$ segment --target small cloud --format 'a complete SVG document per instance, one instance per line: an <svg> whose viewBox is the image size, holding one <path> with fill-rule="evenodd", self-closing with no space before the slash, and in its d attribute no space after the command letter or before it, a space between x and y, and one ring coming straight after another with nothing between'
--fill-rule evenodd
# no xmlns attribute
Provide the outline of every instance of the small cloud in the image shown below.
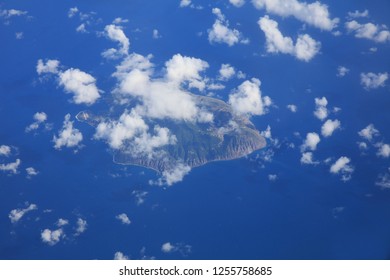
<svg viewBox="0 0 390 280"><path fill-rule="evenodd" d="M127 23L130 21L127 19L123 19L120 17L116 18L115 18L113 22L113 24L119 25L120 24Z"/></svg>
<svg viewBox="0 0 390 280"><path fill-rule="evenodd" d="M337 76L338 77L343 77L347 74L348 74L350 70L347 68L343 66L339 66L337 70L338 71Z"/></svg>
<svg viewBox="0 0 390 280"><path fill-rule="evenodd" d="M62 229L53 230L53 231L49 229L46 229L41 232L41 238L42 242L46 243L51 246L53 246L58 243L61 239L65 237L65 235Z"/></svg>
<svg viewBox="0 0 390 280"><path fill-rule="evenodd" d="M181 243L172 244L171 242L165 242L161 247L161 251L165 253L170 253L179 252L184 256L188 255L191 251L191 247L192 246Z"/></svg>
<svg viewBox="0 0 390 280"><path fill-rule="evenodd" d="M354 32L356 38L362 38L374 41L378 43L384 43L388 41L390 41L390 33L388 29L385 25L376 25L372 23L361 24L354 20L351 21L347 22L346 21L345 26L348 32Z"/></svg>
<svg viewBox="0 0 390 280"><path fill-rule="evenodd" d="M181 0L179 6L182 7L187 7L191 5L191 0Z"/></svg>
<svg viewBox="0 0 390 280"><path fill-rule="evenodd" d="M377 156L385 158L389 158L390 156L390 146L389 144L379 143L376 145L378 148Z"/></svg>
<svg viewBox="0 0 390 280"><path fill-rule="evenodd" d="M233 67L229 64L222 64L220 69L219 72L219 79L224 81L228 81L230 79L235 75L235 71L234 67Z"/></svg>
<svg viewBox="0 0 390 280"><path fill-rule="evenodd" d="M24 35L24 33L22 32L17 32L15 33L15 37L18 41L19 40L23 39Z"/></svg>
<svg viewBox="0 0 390 280"><path fill-rule="evenodd" d="M336 207L332 209L332 214L335 219L337 219L341 213L345 210L345 207Z"/></svg>
<svg viewBox="0 0 390 280"><path fill-rule="evenodd" d="M123 254L123 253L119 251L117 252L116 252L114 256L114 260L128 260L129 258L128 256Z"/></svg>
<svg viewBox="0 0 390 280"><path fill-rule="evenodd" d="M325 96L321 98L315 98L315 103L316 107L314 113L315 116L322 121L328 117L328 110L327 108L328 102Z"/></svg>
<svg viewBox="0 0 390 280"><path fill-rule="evenodd" d="M27 127L26 127L25 131L28 132L38 129L40 125L47 121L47 114L44 112L38 112L33 115L34 122Z"/></svg>
<svg viewBox="0 0 390 280"><path fill-rule="evenodd" d="M87 221L80 218L78 218L77 222L77 226L75 236L78 236L86 231L87 227Z"/></svg>
<svg viewBox="0 0 390 280"><path fill-rule="evenodd" d="M299 35L295 45L292 38L283 36L281 32L278 27L278 22L270 19L267 15L259 19L258 24L260 28L264 33L266 38L266 49L268 53L277 53L290 54L298 59L303 61L308 62L316 56L319 52L321 47L321 42L316 41L307 34Z"/></svg>
<svg viewBox="0 0 390 280"><path fill-rule="evenodd" d="M27 178L32 178L30 177L36 176L40 173L32 167L28 167L27 169L26 167Z"/></svg>
<svg viewBox="0 0 390 280"><path fill-rule="evenodd" d="M361 76L361 83L367 91L368 90L375 89L386 86L385 85L385 83L388 79L388 73L386 72L384 73L380 73L376 74L371 72L369 73L361 73L360 78Z"/></svg>
<svg viewBox="0 0 390 280"><path fill-rule="evenodd" d="M150 181L149 184L155 184L161 186L165 185L170 186L171 186L176 183L181 182L186 175L191 171L190 167L181 163L180 163L172 170L167 170L163 171L162 176L162 178L158 179L156 182Z"/></svg>
<svg viewBox="0 0 390 280"><path fill-rule="evenodd" d="M68 17L71 18L75 16L79 11L80 10L76 7L72 7L74 8L70 8L68 12Z"/></svg>
<svg viewBox="0 0 390 280"><path fill-rule="evenodd" d="M314 161L313 158L313 153L311 152L305 152L304 154L303 152L300 160L301 164L314 165L320 164L319 163L318 161Z"/></svg>
<svg viewBox="0 0 390 280"><path fill-rule="evenodd" d="M9 19L16 16L20 16L27 15L28 12L26 11L13 9L5 10L1 10L0 8L0 18Z"/></svg>
<svg viewBox="0 0 390 280"><path fill-rule="evenodd" d="M73 94L73 102L76 104L82 104L91 105L95 103L100 97L99 90L96 85L96 79L91 75L78 69L71 68L63 72L59 73L59 85L63 86L66 92Z"/></svg>
<svg viewBox="0 0 390 280"><path fill-rule="evenodd" d="M62 227L69 224L69 221L65 219L60 218L57 222L56 224L58 227Z"/></svg>
<svg viewBox="0 0 390 280"><path fill-rule="evenodd" d="M341 125L341 123L340 121L336 119L337 120L327 120L323 125L321 129L321 132L322 136L327 137L331 136L335 130L340 129Z"/></svg>
<svg viewBox="0 0 390 280"><path fill-rule="evenodd" d="M363 151L368 149L368 147L367 143L363 142L359 142L357 143L359 148L359 149Z"/></svg>
<svg viewBox="0 0 390 280"><path fill-rule="evenodd" d="M212 8L212 12L217 18L214 23L211 29L208 30L208 39L210 43L225 43L229 46L232 46L238 43L242 43L247 44L249 40L243 38L242 34L236 29L229 29L229 22L222 13L219 8Z"/></svg>
<svg viewBox="0 0 390 280"><path fill-rule="evenodd" d="M317 147L317 146L321 140L318 134L314 132L310 132L312 133L307 133L306 139L305 140L302 146L301 145L301 150L303 151L308 150L315 151Z"/></svg>
<svg viewBox="0 0 390 280"><path fill-rule="evenodd" d="M121 224L125 224L127 225L131 224L131 222L127 215L124 213L117 215L116 218L117 219L121 221L123 223Z"/></svg>
<svg viewBox="0 0 390 280"><path fill-rule="evenodd" d="M243 6L245 4L245 0L229 0L230 3L234 6L238 8Z"/></svg>
<svg viewBox="0 0 390 280"><path fill-rule="evenodd" d="M348 12L348 17L351 18L364 18L369 17L369 12L367 9L361 12L358 10L353 11L355 12Z"/></svg>
<svg viewBox="0 0 390 280"><path fill-rule="evenodd" d="M279 177L275 174L269 174L268 176L268 180L272 182L275 182L278 178Z"/></svg>
<svg viewBox="0 0 390 280"><path fill-rule="evenodd" d="M0 164L0 171L9 172L15 174L19 173L18 172L18 168L21 163L21 161L20 159L16 159L15 162L7 163Z"/></svg>
<svg viewBox="0 0 390 280"><path fill-rule="evenodd" d="M170 253L174 251L176 249L174 245L173 245L169 242L167 242L163 244L161 248L161 250L165 253Z"/></svg>
<svg viewBox="0 0 390 280"><path fill-rule="evenodd" d="M334 174L340 174L342 175L342 179L343 181L347 181L351 179L351 174L353 173L354 169L350 164L351 160L348 157L342 156L330 167L330 172Z"/></svg>
<svg viewBox="0 0 390 280"><path fill-rule="evenodd" d="M138 206L144 203L145 201L145 199L148 194L149 193L145 191L135 190L132 193L132 194L135 198L136 199L136 203Z"/></svg>
<svg viewBox="0 0 390 280"><path fill-rule="evenodd" d="M105 36L111 40L111 41L118 42L119 46L119 49L110 48L110 49L104 51L102 54L103 57L111 59L115 59L128 55L129 48L130 46L130 42L128 38L123 31L123 29L120 25L110 24L105 27L104 32Z"/></svg>
<svg viewBox="0 0 390 280"><path fill-rule="evenodd" d="M296 105L292 104L290 104L286 106L291 112L296 113L298 109Z"/></svg>
<svg viewBox="0 0 390 280"><path fill-rule="evenodd" d="M81 24L76 28L76 32L81 33L88 33L88 31L86 29L86 25L87 24L83 23Z"/></svg>
<svg viewBox="0 0 390 280"><path fill-rule="evenodd" d="M232 106L232 108L237 114L252 115L262 115L266 113L268 107L272 105L272 100L267 96L262 98L262 94L260 88L261 83L259 79L253 78L249 81L249 80L244 81L234 92L229 95L229 99L228 103Z"/></svg>
<svg viewBox="0 0 390 280"><path fill-rule="evenodd" d="M20 208L11 210L8 216L10 220L13 224L18 222L24 215L31 211L39 209L38 208L36 204L30 204L29 206L27 202L26 208L22 209Z"/></svg>
<svg viewBox="0 0 390 280"><path fill-rule="evenodd" d="M6 145L1 145L0 148L0 156L3 156L8 157L11 153L11 147Z"/></svg>
<svg viewBox="0 0 390 280"><path fill-rule="evenodd" d="M379 131L375 128L373 124L369 124L369 125L360 131L358 133L359 136L369 141L370 141L374 138L372 137L378 136L380 135Z"/></svg>
<svg viewBox="0 0 390 280"><path fill-rule="evenodd" d="M313 3L301 2L294 0L272 1L274 0L252 0L253 5L258 9L265 9L269 13L275 14L284 17L292 16L301 21L308 24L321 29L324 30L330 31L337 27L339 20L338 18L331 19L327 4L322 4L318 1Z"/></svg>
<svg viewBox="0 0 390 280"><path fill-rule="evenodd" d="M61 61L56 60L52 60L50 59L45 61L45 62L41 59L39 59L37 63L36 70L39 75L47 73L51 73L55 74L58 73L58 69L60 62Z"/></svg>
<svg viewBox="0 0 390 280"><path fill-rule="evenodd" d="M377 180L375 184L383 189L390 189L390 169L389 167L389 172L382 174L379 175Z"/></svg>
<svg viewBox="0 0 390 280"><path fill-rule="evenodd" d="M78 129L73 128L73 123L70 119L70 114L67 114L65 117L62 129L59 133L58 136L54 136L53 138L54 146L55 149L59 150L63 147L66 147L71 148L79 146L79 144L83 139L83 137L81 133Z"/></svg>
<svg viewBox="0 0 390 280"><path fill-rule="evenodd" d="M154 29L152 35L153 39L158 39L162 37L159 33L160 32L156 29Z"/></svg>

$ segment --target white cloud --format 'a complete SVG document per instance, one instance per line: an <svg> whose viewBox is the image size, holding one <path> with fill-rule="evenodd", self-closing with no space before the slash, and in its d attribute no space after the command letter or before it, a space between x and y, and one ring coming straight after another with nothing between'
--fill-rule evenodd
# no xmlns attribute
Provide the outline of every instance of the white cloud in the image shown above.
<svg viewBox="0 0 390 280"><path fill-rule="evenodd" d="M240 71L238 71L237 76L238 79L245 79L246 78L246 74L244 72Z"/></svg>
<svg viewBox="0 0 390 280"><path fill-rule="evenodd" d="M262 136L267 139L272 139L272 136L271 127L272 126L268 125L265 131L261 131L261 136Z"/></svg>
<svg viewBox="0 0 390 280"><path fill-rule="evenodd" d="M319 53L321 46L320 42L316 41L307 34L299 35L295 45L291 37L284 37L280 30L278 28L278 24L276 21L272 20L267 16L262 17L258 22L260 29L265 33L266 41L266 48L268 53L278 53L289 54L296 57L298 59L306 62L310 61L313 57Z"/></svg>
<svg viewBox="0 0 390 280"><path fill-rule="evenodd" d="M296 105L292 104L290 104L286 106L291 112L296 113L298 109Z"/></svg>
<svg viewBox="0 0 390 280"><path fill-rule="evenodd" d="M17 32L15 33L15 37L18 41L19 40L23 39L24 35L24 33L22 32Z"/></svg>
<svg viewBox="0 0 390 280"><path fill-rule="evenodd" d="M114 59L128 54L129 49L130 45L130 41L129 40L123 31L121 26L110 24L105 27L105 31L104 34L111 40L115 42L118 42L119 46L119 50L111 48L107 50L102 53L103 57L108 58Z"/></svg>
<svg viewBox="0 0 390 280"><path fill-rule="evenodd" d="M0 171L9 172L14 173L12 174L17 174L18 172L18 168L21 163L21 161L20 159L16 159L15 162L0 164Z"/></svg>
<svg viewBox="0 0 390 280"><path fill-rule="evenodd" d="M330 14L328 10L328 6L317 1L313 3L300 2L296 0L252 0L252 2L257 9L266 9L267 12L278 15L284 17L292 16L299 20L308 24L314 26L323 30L333 30L337 25L339 21L339 18L331 19Z"/></svg>
<svg viewBox="0 0 390 280"><path fill-rule="evenodd" d="M347 74L348 74L350 70L347 68L343 66L339 66L337 70L338 71L337 76L339 77L343 77Z"/></svg>
<svg viewBox="0 0 390 280"><path fill-rule="evenodd" d="M323 121L323 120L327 118L328 114L327 106L328 102L325 96L321 98L315 98L315 102L316 108L314 112L314 115L319 119Z"/></svg>
<svg viewBox="0 0 390 280"><path fill-rule="evenodd" d="M77 236L81 234L86 231L87 227L87 221L80 218L78 218L77 222L77 226L75 236Z"/></svg>
<svg viewBox="0 0 390 280"><path fill-rule="evenodd" d="M318 161L314 161L313 158L313 153L311 152L305 152L304 154L303 152L300 160L301 164L303 164L316 165L320 163Z"/></svg>
<svg viewBox="0 0 390 280"><path fill-rule="evenodd" d="M386 174L380 174L378 177L378 179L375 184L383 189L390 189L390 174L388 173L384 173Z"/></svg>
<svg viewBox="0 0 390 280"><path fill-rule="evenodd" d="M138 206L144 203L147 195L148 195L148 192L145 191L135 190L132 193L132 194L135 198L136 199L136 203Z"/></svg>
<svg viewBox="0 0 390 280"><path fill-rule="evenodd" d="M363 151L368 149L368 147L367 143L363 142L357 142L358 146L360 150L364 150Z"/></svg>
<svg viewBox="0 0 390 280"><path fill-rule="evenodd" d="M129 258L128 256L123 254L123 253L119 251L117 252L116 252L114 256L114 260L128 260Z"/></svg>
<svg viewBox="0 0 390 280"><path fill-rule="evenodd" d="M383 25L382 26L376 25L372 23L361 24L354 20L352 21L346 22L345 25L346 29L350 32L354 32L356 38L361 38L368 39L374 41L378 43L384 43L388 41L390 41L390 33L387 27Z"/></svg>
<svg viewBox="0 0 390 280"><path fill-rule="evenodd" d="M120 117L118 121L103 122L99 123L96 129L95 138L98 139L102 139L107 141L111 148L116 149L121 149L125 145L128 150L134 154L138 154L152 156L154 150L166 145L171 145L176 143L176 137L170 133L169 129L155 125L154 128L154 135L149 134L149 127L141 117L133 110L129 113L125 111Z"/></svg>
<svg viewBox="0 0 390 280"><path fill-rule="evenodd" d="M351 160L348 157L342 156L330 167L330 172L334 174L342 174L342 179L343 181L347 181L351 179L351 175L354 170L352 166L350 164Z"/></svg>
<svg viewBox="0 0 390 280"><path fill-rule="evenodd" d="M258 115L262 115L266 113L268 108L272 103L271 99L268 97L262 97L262 94L260 88L261 83L259 79L253 78L249 81L249 80L244 81L234 92L229 95L229 99L228 103L232 106L232 108L237 114Z"/></svg>
<svg viewBox="0 0 390 280"><path fill-rule="evenodd" d="M182 181L185 175L186 175L190 172L191 168L188 166L180 163L172 170L167 170L162 173L162 180L159 180L159 185L165 185L163 184L170 186L174 184Z"/></svg>
<svg viewBox="0 0 390 280"><path fill-rule="evenodd" d="M53 137L53 142L55 143L54 147L57 149L61 149L63 147L69 147L67 148L77 147L79 144L83 139L83 137L81 133L78 129L73 128L73 123L70 119L70 114L67 114L65 117L62 130L60 131L59 132L58 137L56 136Z"/></svg>
<svg viewBox="0 0 390 280"><path fill-rule="evenodd" d="M158 30L156 29L154 29L152 35L152 36L154 39L158 39L161 38L161 35L160 35Z"/></svg>
<svg viewBox="0 0 390 280"><path fill-rule="evenodd" d="M374 136L378 136L380 135L379 131L375 128L373 124L369 124L369 125L360 131L358 132L359 136L360 136L365 139L369 141L371 141L372 140Z"/></svg>
<svg viewBox="0 0 390 280"><path fill-rule="evenodd" d="M337 120L327 120L323 125L321 129L321 133L324 137L328 137L332 135L335 130L340 129L341 123L340 121L336 119Z"/></svg>
<svg viewBox="0 0 390 280"><path fill-rule="evenodd" d="M232 46L238 43L247 43L248 40L242 38L242 34L236 29L229 29L229 22L222 13L219 8L213 8L212 10L213 14L217 16L217 18L214 23L211 29L208 30L208 39L210 43L225 43L230 46Z"/></svg>
<svg viewBox="0 0 390 280"><path fill-rule="evenodd" d="M29 12L26 11L13 9L5 10L1 10L0 8L0 18L3 18L8 19L15 16L20 16L25 15Z"/></svg>
<svg viewBox="0 0 390 280"><path fill-rule="evenodd" d="M32 167L28 167L27 169L26 167L26 171L28 178L31 178L33 176L37 176L39 173L36 169Z"/></svg>
<svg viewBox="0 0 390 280"><path fill-rule="evenodd" d="M274 182L278 179L278 176L275 174L269 174L268 177L269 181Z"/></svg>
<svg viewBox="0 0 390 280"><path fill-rule="evenodd" d="M1 145L0 148L0 156L4 156L8 157L11 153L11 147L6 145Z"/></svg>
<svg viewBox="0 0 390 280"><path fill-rule="evenodd" d="M384 87L386 82L388 79L388 74L387 72L383 73L380 73L376 74L371 72L369 73L361 73L361 83L364 87L367 90L380 88L378 87Z"/></svg>
<svg viewBox="0 0 390 280"><path fill-rule="evenodd" d="M220 69L219 72L219 79L224 81L228 81L230 79L235 75L235 71L234 67L233 67L229 64L222 64Z"/></svg>
<svg viewBox="0 0 390 280"><path fill-rule="evenodd" d="M76 32L83 33L87 33L88 31L86 29L86 25L87 24L83 23L81 24L76 28Z"/></svg>
<svg viewBox="0 0 390 280"><path fill-rule="evenodd" d="M76 7L72 7L74 8L70 8L68 12L68 17L71 18L75 16L79 11L80 10Z"/></svg>
<svg viewBox="0 0 390 280"><path fill-rule="evenodd" d="M47 114L44 112L38 112L34 114L33 118L35 121L27 127L26 127L25 131L28 132L35 130L39 128L40 124L44 123L47 119Z"/></svg>
<svg viewBox="0 0 390 280"><path fill-rule="evenodd" d="M182 7L187 7L191 5L191 0L181 0L179 6Z"/></svg>
<svg viewBox="0 0 390 280"><path fill-rule="evenodd" d="M170 253L174 251L175 251L176 247L169 242L167 242L162 245L161 250L165 253Z"/></svg>
<svg viewBox="0 0 390 280"><path fill-rule="evenodd" d="M124 60L122 64L117 67L117 71L114 75L119 81L118 85L115 91L120 96L122 104L129 98L138 100L142 103L137 106L133 109L141 116L146 116L150 118L155 118L162 119L166 118L178 120L206 122L212 121L212 114L203 111L196 104L192 96L183 87L194 88L202 90L205 85L205 81L201 77L200 72L205 70L208 66L207 62L196 58L186 57L179 54L174 55L170 60L165 63L165 77L152 79L153 69L153 65L149 60L150 56L146 57L138 54L132 54Z"/></svg>
<svg viewBox="0 0 390 280"><path fill-rule="evenodd" d="M65 219L60 218L57 222L56 224L58 227L62 227L69 224L69 221Z"/></svg>
<svg viewBox="0 0 390 280"><path fill-rule="evenodd" d="M46 229L41 232L41 238L43 242L48 244L48 245L52 246L58 243L65 235L62 229L53 230L53 231L49 229Z"/></svg>
<svg viewBox="0 0 390 280"><path fill-rule="evenodd" d="M315 151L317 147L317 146L321 140L318 134L314 132L310 132L312 133L307 133L306 139L305 140L302 146L301 145L301 150L303 151L308 150Z"/></svg>
<svg viewBox="0 0 390 280"><path fill-rule="evenodd" d="M208 63L200 59L192 57L187 57L176 53L170 60L165 63L166 69L166 77L168 80L168 82L172 82L178 85L188 81L189 88L196 88L202 91L205 87L205 84L200 75L200 73L204 71L209 67Z"/></svg>
<svg viewBox="0 0 390 280"><path fill-rule="evenodd" d="M31 204L26 207L27 208L21 209L20 208L11 210L8 216L11 222L12 223L16 223L26 214L31 211L39 209L38 208L36 204Z"/></svg>
<svg viewBox="0 0 390 280"><path fill-rule="evenodd" d="M348 12L348 16L351 18L362 18L369 17L369 12L367 9L361 12L358 10L353 11L355 12Z"/></svg>
<svg viewBox="0 0 390 280"><path fill-rule="evenodd" d="M169 253L178 252L185 256L191 252L191 247L192 246L181 243L172 244L171 242L165 242L161 247L161 251L165 253Z"/></svg>
<svg viewBox="0 0 390 280"><path fill-rule="evenodd" d="M376 146L378 146L378 150L377 155L384 158L389 158L390 156L390 145L388 144L380 143Z"/></svg>
<svg viewBox="0 0 390 280"><path fill-rule="evenodd" d="M50 59L45 61L45 62L41 59L39 59L37 63L36 70L39 75L46 73L54 73L54 74L58 73L58 69L60 62L61 61L56 60L52 60Z"/></svg>
<svg viewBox="0 0 390 280"><path fill-rule="evenodd" d="M120 220L123 223L121 224L125 224L127 225L131 224L131 222L127 215L124 213L120 214L119 213L116 217L116 219Z"/></svg>
<svg viewBox="0 0 390 280"><path fill-rule="evenodd" d="M118 17L114 19L113 24L119 24L128 23L129 21L128 19L124 19L120 17Z"/></svg>
<svg viewBox="0 0 390 280"><path fill-rule="evenodd" d="M245 4L245 0L229 0L230 3L236 7L241 7Z"/></svg>
<svg viewBox="0 0 390 280"><path fill-rule="evenodd" d="M96 85L96 79L89 74L78 69L71 68L59 74L59 84L64 87L65 91L73 94L73 99L74 103L79 104L93 105L100 97L99 90Z"/></svg>

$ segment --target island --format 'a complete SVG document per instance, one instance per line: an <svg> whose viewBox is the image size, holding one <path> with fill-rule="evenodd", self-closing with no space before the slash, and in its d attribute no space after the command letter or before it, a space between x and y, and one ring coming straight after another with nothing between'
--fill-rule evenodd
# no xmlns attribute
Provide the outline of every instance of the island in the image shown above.
<svg viewBox="0 0 390 280"><path fill-rule="evenodd" d="M113 159L115 163L126 165L136 165L153 169L159 172L174 170L175 166L179 163L192 168L200 166L212 161L231 160L243 157L266 146L266 141L256 129L247 116L243 115L235 114L231 106L223 101L215 98L197 95L191 95L198 106L213 114L213 122L198 122L180 121L168 119L157 119L147 120L152 124L168 128L177 140L175 144L161 147L159 151L152 156L140 156L131 152L125 144L121 149L113 150ZM117 118L112 112L108 114L96 115L89 111L81 111L76 117L78 121L85 122L96 128L100 122L110 120Z"/></svg>

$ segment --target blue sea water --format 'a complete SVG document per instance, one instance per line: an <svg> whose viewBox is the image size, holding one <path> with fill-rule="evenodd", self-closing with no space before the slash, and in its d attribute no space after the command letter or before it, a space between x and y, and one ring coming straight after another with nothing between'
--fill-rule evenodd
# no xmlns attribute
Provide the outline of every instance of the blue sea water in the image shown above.
<svg viewBox="0 0 390 280"><path fill-rule="evenodd" d="M11 145L17 150L11 159L21 158L22 163L20 174L12 175L0 172L0 259L112 259L118 250L132 258L183 259L390 259L390 192L375 185L378 176L389 168L389 159L378 158L373 147L363 156L356 143L360 139L357 132L372 122L380 132L382 141L390 141L389 86L368 92L360 86L359 76L361 72L389 72L390 47L388 42L380 45L345 34L338 37L311 27L302 28L302 23L290 18L275 17L284 33L294 36L301 32L307 32L322 43L321 54L307 64L287 55L270 55L265 53L264 37L256 22L266 12L255 10L249 2L239 10L222 1L197 1L204 10L178 8L179 1L91 1L40 1L38 5L32 1L4 1L1 8L27 10L31 18L16 18L8 25L0 25L1 50L0 55L0 145ZM201 58L211 65L206 75L215 76L222 63L229 63L247 74L247 78L259 77L263 94L271 97L275 105L268 114L251 118L261 132L271 125L273 137L279 139L281 146L275 149L271 143L264 149L241 159L211 163L194 169L182 181L170 187L151 186L148 181L158 179L156 172L139 167L115 165L107 144L93 139L94 128L74 120L75 114L88 107L69 103L70 97L52 80L40 81L35 69L37 60L42 58L59 59L64 66L79 68L96 77L98 87L104 90L103 101L93 106L93 110L104 110L115 82L111 76L117 63L104 61L100 53L116 44L91 32L87 34L77 34L78 18L67 19L67 11L76 4L82 12L97 12L91 29L100 31L116 17L129 18L125 32L131 42L131 52L154 55L153 61L159 69L176 53ZM342 128L331 137L320 142L314 158L323 161L330 157L335 160L341 156L350 156L355 170L350 181L342 182L338 176L329 173L330 165L309 166L301 165L299 148L307 132L320 132L321 122L313 116L314 98L326 96L330 107L341 107L341 111L330 116L342 121ZM209 45L207 31L215 20L210 9L219 6L233 27L240 29L251 42L247 45ZM388 1L357 1L352 4L326 1L334 15L343 19L348 11L368 9L376 22L390 25L387 15ZM54 150L52 137L61 128L64 116L69 113L84 137L83 147L76 152L70 149ZM66 237L54 246L43 244L40 233L47 228L55 230L58 218L68 219L70 224L64 227ZM26 134L24 130L32 121L33 113L45 111L54 130ZM11 224L8 214L12 209L25 207L25 202L38 204L38 210L29 212L16 224ZM233 79L227 83L227 89L219 93L219 97L226 101L231 90L242 82ZM87 230L78 236L74 235L78 217L88 222ZM169 241L182 249L168 254L161 251L161 245ZM35 167L41 173L30 179L25 177L24 167ZM336 75L339 64L351 69L349 74L340 80ZM133 222L123 226L114 216L125 212ZM144 203L138 205L135 193L147 192ZM294 115L285 108L289 104L297 104L298 112ZM151 34L155 27L163 36L157 41L153 40ZM265 153L273 151L274 155L271 162L264 161ZM15 31L25 33L22 40L15 40ZM278 175L276 181L269 181L268 174ZM369 53L370 47L378 47L377 53Z"/></svg>

